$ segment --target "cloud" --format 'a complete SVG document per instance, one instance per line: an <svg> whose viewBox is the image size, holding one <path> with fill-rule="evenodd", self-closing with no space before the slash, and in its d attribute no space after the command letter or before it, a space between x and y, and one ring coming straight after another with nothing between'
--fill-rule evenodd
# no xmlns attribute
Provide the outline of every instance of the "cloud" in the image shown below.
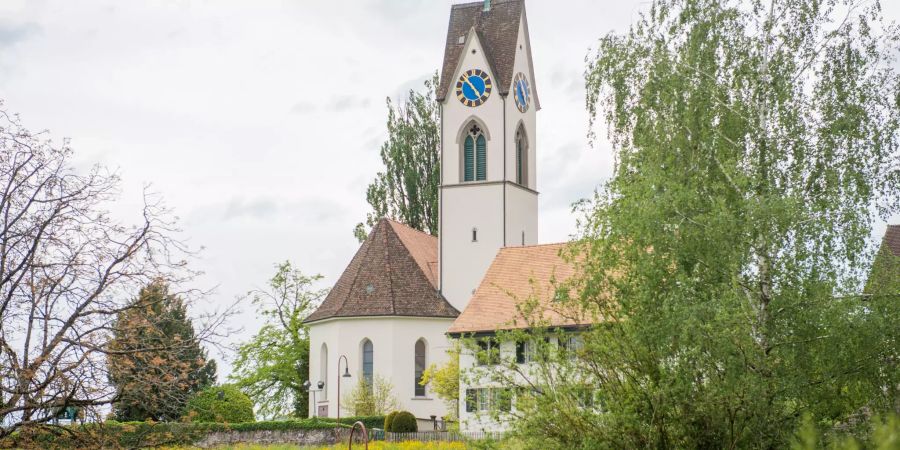
<svg viewBox="0 0 900 450"><path fill-rule="evenodd" d="M31 36L39 33L41 29L38 25L33 23L17 24L12 24L0 21L0 48L13 46L25 40Z"/></svg>
<svg viewBox="0 0 900 450"><path fill-rule="evenodd" d="M278 212L279 207L274 200L262 198L247 201L241 198L233 198L224 206L223 219L227 220L248 217L258 219L266 218Z"/></svg>
<svg viewBox="0 0 900 450"><path fill-rule="evenodd" d="M362 98L352 95L341 95L330 98L328 109L335 112L343 112L360 108L366 108L371 105L371 100L368 98Z"/></svg>
<svg viewBox="0 0 900 450"><path fill-rule="evenodd" d="M312 113L316 112L317 108L316 104L300 101L296 103L291 107L291 113L298 114L305 114Z"/></svg>

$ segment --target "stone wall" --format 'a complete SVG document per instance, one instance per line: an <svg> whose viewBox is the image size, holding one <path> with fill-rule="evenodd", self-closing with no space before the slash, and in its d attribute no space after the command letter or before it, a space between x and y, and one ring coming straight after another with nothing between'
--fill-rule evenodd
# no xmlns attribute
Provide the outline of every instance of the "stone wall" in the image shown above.
<svg viewBox="0 0 900 450"><path fill-rule="evenodd" d="M322 445L333 445L348 437L349 429L310 429L308 430L272 430L212 432L203 439L195 444L199 448L210 448L218 446L241 444L294 444L303 446Z"/></svg>

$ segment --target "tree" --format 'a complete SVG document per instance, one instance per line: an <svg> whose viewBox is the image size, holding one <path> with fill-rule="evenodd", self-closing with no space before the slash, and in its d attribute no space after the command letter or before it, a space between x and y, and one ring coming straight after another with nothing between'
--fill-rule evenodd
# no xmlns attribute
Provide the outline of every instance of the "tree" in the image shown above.
<svg viewBox="0 0 900 450"><path fill-rule="evenodd" d="M580 308L601 323L583 334L584 346L571 361L555 357L556 372L538 371L516 428L549 447L678 448L785 447L804 413L817 423L854 430L860 416L891 410L897 402L900 377L897 362L900 314L897 301L862 300L858 292L872 254L866 243L876 213L886 217L900 207L898 78L890 63L899 32L881 22L878 2L761 0L656 0L626 34L603 37L587 71L588 104L593 120L604 119L617 155L614 176L586 207L582 239L571 249L582 274L574 283ZM577 405L586 387L596 408Z"/></svg>
<svg viewBox="0 0 900 450"><path fill-rule="evenodd" d="M436 71L431 80L425 81L425 94L410 90L408 100L394 107L390 98L387 99L388 115L388 139L382 146L380 154L385 170L377 174L375 180L367 187L367 200L373 211L367 214L366 224L371 228L382 218L387 217L398 220L413 228L436 236L438 229L438 206L440 175L440 109L435 97L435 89L438 83L438 76ZM361 243L367 236L366 225L359 223L353 231Z"/></svg>
<svg viewBox="0 0 900 450"><path fill-rule="evenodd" d="M207 360L206 353L195 336L192 322L187 316L187 307L182 298L170 292L167 283L160 281L155 281L142 289L129 307L118 314L113 331L114 337L108 346L111 353L108 357L110 380L117 390L117 400L114 404L114 416L117 421L141 421L149 419L156 421L171 421L180 418L189 399L197 392L216 383L216 365L214 360Z"/></svg>
<svg viewBox="0 0 900 450"><path fill-rule="evenodd" d="M248 295L266 322L253 338L239 346L230 379L253 399L262 417L278 417L288 415L296 417L308 417L308 390L303 387L309 376L309 344L308 327L302 322L320 303L327 293L328 289L316 289L315 285L323 279L320 275L306 276L287 261L277 266L276 274L269 280L268 289L251 291Z"/></svg>
<svg viewBox="0 0 900 450"><path fill-rule="evenodd" d="M109 383L106 360L117 314L134 307L122 293L134 292L156 279L176 284L192 277L184 261L190 252L172 236L178 231L159 198L146 193L140 221L132 226L116 222L105 208L118 198L119 178L98 166L78 171L72 165L73 152L65 141L57 145L43 133L32 134L0 106L0 423L0 438L25 427L45 427L57 411L72 406L82 408L88 420L98 420L101 408L115 401L117 392ZM201 340L210 339L215 323L204 323L196 337Z"/></svg>
<svg viewBox="0 0 900 450"><path fill-rule="evenodd" d="M376 375L372 384L361 378L353 389L342 398L342 406L348 411L351 416L366 416L385 415L400 408L400 404L396 398L393 391L394 387L390 381L378 375Z"/></svg>
<svg viewBox="0 0 900 450"><path fill-rule="evenodd" d="M192 421L201 422L219 422L236 423L251 422L255 420L253 408L253 403L250 398L234 385L227 384L219 386L211 386L197 393L187 401L186 412L186 418Z"/></svg>
<svg viewBox="0 0 900 450"><path fill-rule="evenodd" d="M458 410L460 373L459 366L459 358L460 352L459 345L455 344L447 352L450 357L446 363L440 366L432 364L423 372L421 384L430 386L432 391L445 402L451 417L456 417Z"/></svg>

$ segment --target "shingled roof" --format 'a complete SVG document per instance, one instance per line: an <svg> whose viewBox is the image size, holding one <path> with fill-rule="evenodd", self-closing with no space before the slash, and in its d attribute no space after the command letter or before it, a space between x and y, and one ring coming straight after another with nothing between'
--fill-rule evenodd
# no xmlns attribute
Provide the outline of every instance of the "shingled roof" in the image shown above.
<svg viewBox="0 0 900 450"><path fill-rule="evenodd" d="M438 291L437 248L437 238L392 220L382 219L374 228L357 252L320 307L306 319L307 323L338 317L385 316L441 317L454 318L460 313L448 303Z"/></svg>
<svg viewBox="0 0 900 450"><path fill-rule="evenodd" d="M566 243L502 248L487 271L482 281L467 306L448 330L448 334L455 335L495 331L499 329L519 329L529 327L517 309L517 304L536 297L542 307L536 311L548 325L561 327L586 325L573 320L554 308L552 303L559 283L565 282L575 274L575 266L561 256Z"/></svg>
<svg viewBox="0 0 900 450"><path fill-rule="evenodd" d="M512 83L513 70L516 54L516 45L519 31L520 19L524 9L523 0L492 0L490 11L483 11L484 1L452 5L440 82L436 95L439 101L443 101L446 95L464 47L459 41L460 36L466 36L473 27L476 32L484 50L485 55L501 95L506 95Z"/></svg>
<svg viewBox="0 0 900 450"><path fill-rule="evenodd" d="M891 251L894 256L900 257L900 224L895 225L888 225L883 241L882 246L887 249Z"/></svg>

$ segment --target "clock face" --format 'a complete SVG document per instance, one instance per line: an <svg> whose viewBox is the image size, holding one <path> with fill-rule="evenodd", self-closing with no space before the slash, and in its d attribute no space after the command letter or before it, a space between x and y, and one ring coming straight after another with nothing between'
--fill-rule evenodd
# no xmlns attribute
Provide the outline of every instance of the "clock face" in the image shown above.
<svg viewBox="0 0 900 450"><path fill-rule="evenodd" d="M523 113L527 111L530 103L530 99L531 95L530 88L527 78L523 73L519 72L514 78L513 85L514 96L516 105L519 111Z"/></svg>
<svg viewBox="0 0 900 450"><path fill-rule="evenodd" d="M470 69L461 75L456 85L456 94L461 103L470 107L477 107L484 103L490 95L492 87L492 83L487 73L480 69Z"/></svg>

